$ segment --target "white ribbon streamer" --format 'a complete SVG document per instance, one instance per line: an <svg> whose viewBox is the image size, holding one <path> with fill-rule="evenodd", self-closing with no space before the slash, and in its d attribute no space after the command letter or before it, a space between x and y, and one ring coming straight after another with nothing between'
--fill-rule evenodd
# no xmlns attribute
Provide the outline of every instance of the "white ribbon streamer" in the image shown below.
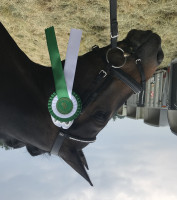
<svg viewBox="0 0 177 200"><path fill-rule="evenodd" d="M65 79L67 87L68 93L68 94L71 100L72 95L72 92L74 80L77 63L78 56L80 44L82 34L82 30L76 29L71 29L70 34L70 36L68 44L66 56L64 70Z"/></svg>
<svg viewBox="0 0 177 200"><path fill-rule="evenodd" d="M53 122L56 126L64 129L68 129L73 123L74 120L67 122L61 122L57 120L53 117L51 115L51 118Z"/></svg>

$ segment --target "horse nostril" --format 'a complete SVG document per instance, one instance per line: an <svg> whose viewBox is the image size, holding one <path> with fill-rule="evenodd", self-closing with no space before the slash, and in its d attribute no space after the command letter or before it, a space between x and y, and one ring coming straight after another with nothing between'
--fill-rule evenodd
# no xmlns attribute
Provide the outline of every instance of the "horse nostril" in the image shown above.
<svg viewBox="0 0 177 200"><path fill-rule="evenodd" d="M164 58L164 54L161 48L160 48L157 54L157 60L158 64L162 64L160 63L162 62Z"/></svg>

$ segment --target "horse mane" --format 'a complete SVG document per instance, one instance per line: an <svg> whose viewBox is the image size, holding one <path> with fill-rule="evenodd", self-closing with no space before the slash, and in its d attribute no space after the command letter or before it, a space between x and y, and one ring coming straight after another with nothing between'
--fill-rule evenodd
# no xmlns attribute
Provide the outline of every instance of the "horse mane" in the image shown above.
<svg viewBox="0 0 177 200"><path fill-rule="evenodd" d="M37 156L43 154L48 152L46 152L36 147L29 144L26 144L14 138L7 136L3 136L5 135L0 134L0 141L5 145L11 148L16 149L21 148L25 146L26 146L26 148L28 152L31 156Z"/></svg>

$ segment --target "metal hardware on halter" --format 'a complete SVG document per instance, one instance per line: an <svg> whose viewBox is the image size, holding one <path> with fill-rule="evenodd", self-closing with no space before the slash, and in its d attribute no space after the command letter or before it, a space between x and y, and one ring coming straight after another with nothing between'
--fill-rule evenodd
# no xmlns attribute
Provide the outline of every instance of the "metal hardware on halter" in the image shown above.
<svg viewBox="0 0 177 200"><path fill-rule="evenodd" d="M129 53L125 52L124 55L125 58L129 57L131 55Z"/></svg>
<svg viewBox="0 0 177 200"><path fill-rule="evenodd" d="M87 140L81 139L83 140L69 136L68 139L79 142L84 143L91 143L95 142L96 139L92 140Z"/></svg>
<svg viewBox="0 0 177 200"><path fill-rule="evenodd" d="M114 47L119 50L123 53L124 58L124 62L123 65L119 66L116 66L112 65L113 68L122 68L125 64L127 60L127 57L129 56L125 56L126 54L123 49L119 47ZM110 63L108 57L109 52L113 49L111 48L109 49L108 50L106 54L106 59L107 63Z"/></svg>
<svg viewBox="0 0 177 200"><path fill-rule="evenodd" d="M59 132L60 136L64 137L64 134L60 132L60 134Z"/></svg>
<svg viewBox="0 0 177 200"><path fill-rule="evenodd" d="M111 33L111 38L118 38L118 34L114 36L113 37Z"/></svg>
<svg viewBox="0 0 177 200"><path fill-rule="evenodd" d="M136 65L138 62L141 62L141 59L136 59L135 63L136 61Z"/></svg>
<svg viewBox="0 0 177 200"><path fill-rule="evenodd" d="M104 74L103 77L104 79L107 75L107 72L103 70L102 69L99 73L99 74L103 73Z"/></svg>
<svg viewBox="0 0 177 200"><path fill-rule="evenodd" d="M95 138L93 139L83 139L72 136L69 135L62 132L59 132L59 135L66 138L71 140L76 141L83 143L91 143L95 142L96 139Z"/></svg>
<svg viewBox="0 0 177 200"><path fill-rule="evenodd" d="M91 50L94 51L99 49L99 46L97 45L95 45L91 47Z"/></svg>

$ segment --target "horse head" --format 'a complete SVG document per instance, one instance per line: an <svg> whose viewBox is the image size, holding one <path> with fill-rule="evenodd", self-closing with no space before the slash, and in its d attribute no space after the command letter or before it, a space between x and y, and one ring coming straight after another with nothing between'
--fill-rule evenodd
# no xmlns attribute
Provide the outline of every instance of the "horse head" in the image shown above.
<svg viewBox="0 0 177 200"><path fill-rule="evenodd" d="M146 31L134 30L130 31L125 39L117 43L118 48L110 51L110 46L98 48L78 58L75 80L73 89L80 97L83 105L82 112L69 129L65 130L59 128L53 124L51 117L48 111L48 100L50 96L55 90L53 76L51 68L42 66L31 61L20 49L8 33L0 22L0 85L1 89L0 96L0 135L7 141L11 138L9 144L17 148L26 145L29 152L33 155L38 155L46 152L50 152L55 142L59 132L72 136L76 140L65 138L58 153L57 154L92 185L89 177L85 169L88 168L87 162L82 150L89 142L95 140L98 133L102 130L118 109L133 93L130 87L120 80L109 71L107 71L108 61L115 66L121 66L121 69L139 83L141 82L141 77L136 63L137 59L141 59L141 68L144 69L146 81L152 76L156 69L163 59L163 53L161 47L161 40L158 35L150 31ZM98 80L101 75L101 81Z"/></svg>
<svg viewBox="0 0 177 200"><path fill-rule="evenodd" d="M107 61L106 55L110 48L109 46L103 48L99 49L98 48L93 51L88 53L83 56L79 57L77 67L74 89L80 96L83 103L83 110L81 114L74 122L70 128L62 131L67 134L84 139L93 139L105 126L119 108L133 92L131 89L120 80L115 77L108 74L111 77L104 81L100 85L96 83L95 79L100 72L106 71ZM117 43L118 48L124 49L122 52L114 50L109 53L109 61L116 66L122 66L122 70L131 76L135 80L140 83L141 81L141 77L136 65L136 58L141 59L141 67L144 69L146 81L152 76L158 66L162 61L164 56L161 47L161 40L159 36L151 31L131 30L125 39ZM82 151L82 149L89 143L84 143L77 141L72 141L66 139L63 144L58 154L74 169L88 181L92 184L86 171L84 166L87 167L87 163ZM90 102L88 100L90 96L99 87L99 91L95 99Z"/></svg>

